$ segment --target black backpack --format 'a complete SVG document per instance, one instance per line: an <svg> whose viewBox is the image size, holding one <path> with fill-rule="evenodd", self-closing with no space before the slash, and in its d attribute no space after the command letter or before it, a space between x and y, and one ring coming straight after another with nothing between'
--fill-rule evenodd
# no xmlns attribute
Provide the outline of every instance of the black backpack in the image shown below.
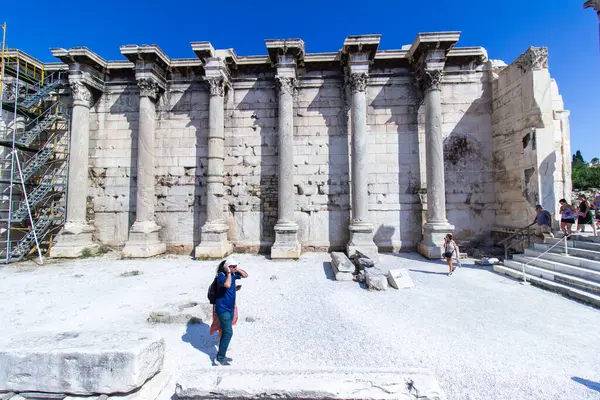
<svg viewBox="0 0 600 400"><path fill-rule="evenodd" d="M217 279L217 275L211 284L208 289L207 297L210 303L214 305L216 303L218 287Z"/></svg>

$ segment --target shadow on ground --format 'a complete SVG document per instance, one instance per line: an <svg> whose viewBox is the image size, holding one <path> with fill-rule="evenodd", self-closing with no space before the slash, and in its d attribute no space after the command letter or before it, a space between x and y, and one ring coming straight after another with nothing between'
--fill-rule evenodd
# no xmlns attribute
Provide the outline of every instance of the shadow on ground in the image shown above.
<svg viewBox="0 0 600 400"><path fill-rule="evenodd" d="M202 322L198 323L191 323L187 324L186 332L181 338L183 342L188 343L193 347L207 355L212 359L216 356L218 344L218 335L210 335L210 326Z"/></svg>
<svg viewBox="0 0 600 400"><path fill-rule="evenodd" d="M576 382L581 384L592 390L600 393L600 382L596 382L581 378L577 377L572 377L571 379Z"/></svg>

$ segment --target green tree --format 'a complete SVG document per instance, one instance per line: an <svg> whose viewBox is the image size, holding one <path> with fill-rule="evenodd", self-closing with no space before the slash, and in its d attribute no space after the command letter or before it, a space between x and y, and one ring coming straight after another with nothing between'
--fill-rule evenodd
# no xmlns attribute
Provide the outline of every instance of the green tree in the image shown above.
<svg viewBox="0 0 600 400"><path fill-rule="evenodd" d="M581 153L580 150L577 150L572 159L572 164L573 168L578 168L582 166L585 162Z"/></svg>
<svg viewBox="0 0 600 400"><path fill-rule="evenodd" d="M573 188L580 190L584 190L592 188L600 188L600 167L596 166L590 167L585 161L579 149L573 156L572 167L572 180ZM596 157L591 161L596 163L600 160Z"/></svg>
<svg viewBox="0 0 600 400"><path fill-rule="evenodd" d="M592 158L591 162L593 165L597 165L600 164L600 159L598 157L593 157L595 158Z"/></svg>

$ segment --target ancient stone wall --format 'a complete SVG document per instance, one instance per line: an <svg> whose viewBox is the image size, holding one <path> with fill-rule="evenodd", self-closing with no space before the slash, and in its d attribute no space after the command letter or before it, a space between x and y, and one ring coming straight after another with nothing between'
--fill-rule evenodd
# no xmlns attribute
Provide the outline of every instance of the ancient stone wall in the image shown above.
<svg viewBox="0 0 600 400"><path fill-rule="evenodd" d="M455 236L460 239L475 239L488 232L494 223L496 210L493 173L493 151L491 109L492 97L491 82L483 65L477 66L456 66L445 73L445 83L442 87L443 109L444 158L448 220L455 226Z"/></svg>
<svg viewBox="0 0 600 400"><path fill-rule="evenodd" d="M497 216L496 223L501 226L520 227L532 221L535 213L534 208L537 203L556 213L558 209L557 200L563 197L570 198L570 137L568 121L568 111L563 110L563 103L556 84L550 77L547 60L547 48L530 48L513 63L499 72L491 67L490 72L494 78L493 89L493 110L494 166L496 189Z"/></svg>

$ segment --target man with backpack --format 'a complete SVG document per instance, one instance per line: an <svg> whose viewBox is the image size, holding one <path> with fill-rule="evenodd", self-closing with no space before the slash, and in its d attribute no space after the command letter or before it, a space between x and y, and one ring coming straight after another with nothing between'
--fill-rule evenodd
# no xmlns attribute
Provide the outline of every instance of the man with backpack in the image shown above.
<svg viewBox="0 0 600 400"><path fill-rule="evenodd" d="M231 359L226 357L226 353L233 334L233 324L235 316L235 310L236 292L240 286L236 286L236 280L248 277L247 271L238 268L239 262L233 258L229 258L220 264L217 273L215 280L208 290L208 297L211 303L214 304L214 311L219 322L221 332L221 336L217 355L214 361L214 365L230 365Z"/></svg>

